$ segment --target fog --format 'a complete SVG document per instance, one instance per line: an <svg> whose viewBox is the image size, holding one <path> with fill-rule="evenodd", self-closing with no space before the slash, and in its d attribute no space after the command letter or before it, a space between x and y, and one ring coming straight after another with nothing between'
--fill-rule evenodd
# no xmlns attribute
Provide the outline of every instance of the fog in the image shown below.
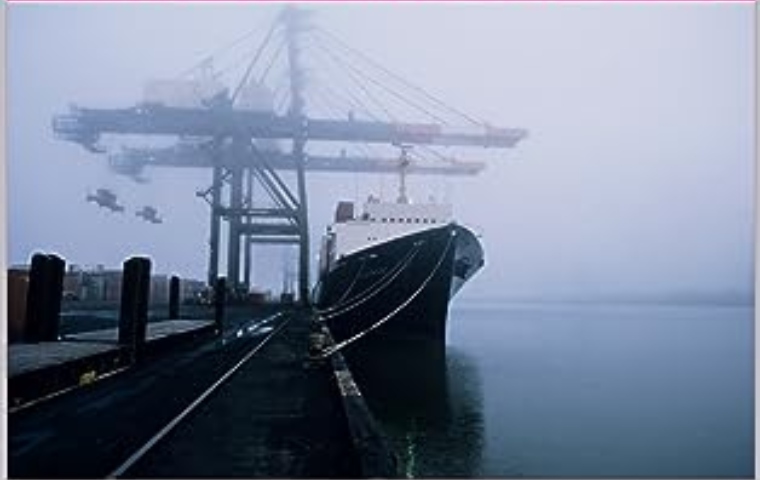
<svg viewBox="0 0 760 480"><path fill-rule="evenodd" d="M754 5L750 3L704 4L617 4L443 4L308 4L310 21L459 110L498 126L526 128L530 135L513 149L456 149L461 158L488 162L487 169L477 177L413 178L412 196L446 198L454 203L457 221L480 231L486 251L486 267L463 291L464 297L537 298L576 298L679 295L751 295L754 272ZM71 263L115 267L131 254L147 254L155 259L154 271L205 279L208 253L208 206L194 194L210 185L210 171L157 168L146 171L151 183L139 184L109 171L106 158L53 137L51 116L66 112L70 103L91 107L130 107L139 101L146 80L173 77L260 24L265 29L282 5L236 4L138 4L9 5L7 18L8 126L7 175L9 264L27 263L34 250L57 251ZM310 222L314 247L330 219L336 200L394 193L396 178L371 174L309 174ZM123 215L85 203L85 195L102 186L114 190L128 210ZM254 264L254 279L277 286L282 265L262 248ZM166 223L154 226L135 217L134 210L147 203L158 207Z"/></svg>

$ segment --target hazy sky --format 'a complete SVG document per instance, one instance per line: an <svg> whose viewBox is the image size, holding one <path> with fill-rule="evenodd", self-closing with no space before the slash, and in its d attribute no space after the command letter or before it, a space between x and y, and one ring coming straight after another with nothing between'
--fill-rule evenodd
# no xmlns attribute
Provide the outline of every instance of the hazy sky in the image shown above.
<svg viewBox="0 0 760 480"><path fill-rule="evenodd" d="M466 290L466 295L513 296L704 290L751 290L754 264L754 3L701 4L591 4L310 4L312 21L389 68L461 110L496 125L529 129L531 135L512 150L467 149L469 159L488 161L488 169L479 177L450 180L416 178L413 192L450 196L459 221L482 232L488 265ZM36 249L60 252L70 263L117 266L132 253L150 254L156 261L154 270L205 279L207 265L208 207L193 193L209 186L209 171L155 169L148 171L152 183L141 185L109 172L106 160L52 136L51 116L66 112L69 103L94 107L132 106L139 100L145 80L172 77L256 26L266 25L280 6L248 4L8 5L8 263L25 263ZM311 221L314 244L330 219L336 199L393 191L393 179L349 174L338 177L310 176ZM124 216L84 203L86 194L101 186L115 190L129 210ZM147 224L134 216L134 209L148 203L156 205L167 219L164 225ZM259 268L280 270L279 262L258 260Z"/></svg>

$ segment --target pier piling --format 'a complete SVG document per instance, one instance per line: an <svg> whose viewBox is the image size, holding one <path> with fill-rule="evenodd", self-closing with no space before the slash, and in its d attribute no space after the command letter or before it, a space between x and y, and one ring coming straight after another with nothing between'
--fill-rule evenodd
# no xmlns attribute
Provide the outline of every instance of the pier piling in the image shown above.
<svg viewBox="0 0 760 480"><path fill-rule="evenodd" d="M59 334L60 317L65 261L61 258L52 254L37 253L33 255L29 275L29 284L26 301L26 314L24 326L24 341L32 343L46 341L57 341Z"/></svg>
<svg viewBox="0 0 760 480"><path fill-rule="evenodd" d="M140 360L146 338L147 319L150 285L150 274L151 264L150 259L141 257L132 257L124 262L123 270L118 339L119 344L128 347L132 352L134 361Z"/></svg>
<svg viewBox="0 0 760 480"><path fill-rule="evenodd" d="M226 293L226 280L223 276L216 280L214 287L214 319L218 334L222 333L225 315Z"/></svg>
<svg viewBox="0 0 760 480"><path fill-rule="evenodd" d="M173 276L170 278L169 293L169 319L173 320L175 319L179 319L179 308L180 286L180 280L177 276Z"/></svg>

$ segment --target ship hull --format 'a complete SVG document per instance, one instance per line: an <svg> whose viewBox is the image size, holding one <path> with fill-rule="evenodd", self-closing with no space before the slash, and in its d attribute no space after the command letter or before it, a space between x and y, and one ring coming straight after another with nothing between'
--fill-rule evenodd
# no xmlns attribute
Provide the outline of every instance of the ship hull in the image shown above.
<svg viewBox="0 0 760 480"><path fill-rule="evenodd" d="M322 320L327 324L336 343L346 345L366 336L370 344L383 338L431 340L444 344L449 301L483 264L483 251L479 241L471 231L454 223L442 227L432 228L380 243L342 257L322 274L315 295L316 310Z"/></svg>

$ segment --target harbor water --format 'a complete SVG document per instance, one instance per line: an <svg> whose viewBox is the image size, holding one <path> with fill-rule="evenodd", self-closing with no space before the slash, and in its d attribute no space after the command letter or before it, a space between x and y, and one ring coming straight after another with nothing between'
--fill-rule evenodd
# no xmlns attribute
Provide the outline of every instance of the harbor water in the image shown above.
<svg viewBox="0 0 760 480"><path fill-rule="evenodd" d="M407 477L695 477L753 477L754 471L754 312L751 306L473 303L455 301L450 311L448 344L445 353L398 349L373 356L371 372L359 371L360 387L397 452Z"/></svg>

